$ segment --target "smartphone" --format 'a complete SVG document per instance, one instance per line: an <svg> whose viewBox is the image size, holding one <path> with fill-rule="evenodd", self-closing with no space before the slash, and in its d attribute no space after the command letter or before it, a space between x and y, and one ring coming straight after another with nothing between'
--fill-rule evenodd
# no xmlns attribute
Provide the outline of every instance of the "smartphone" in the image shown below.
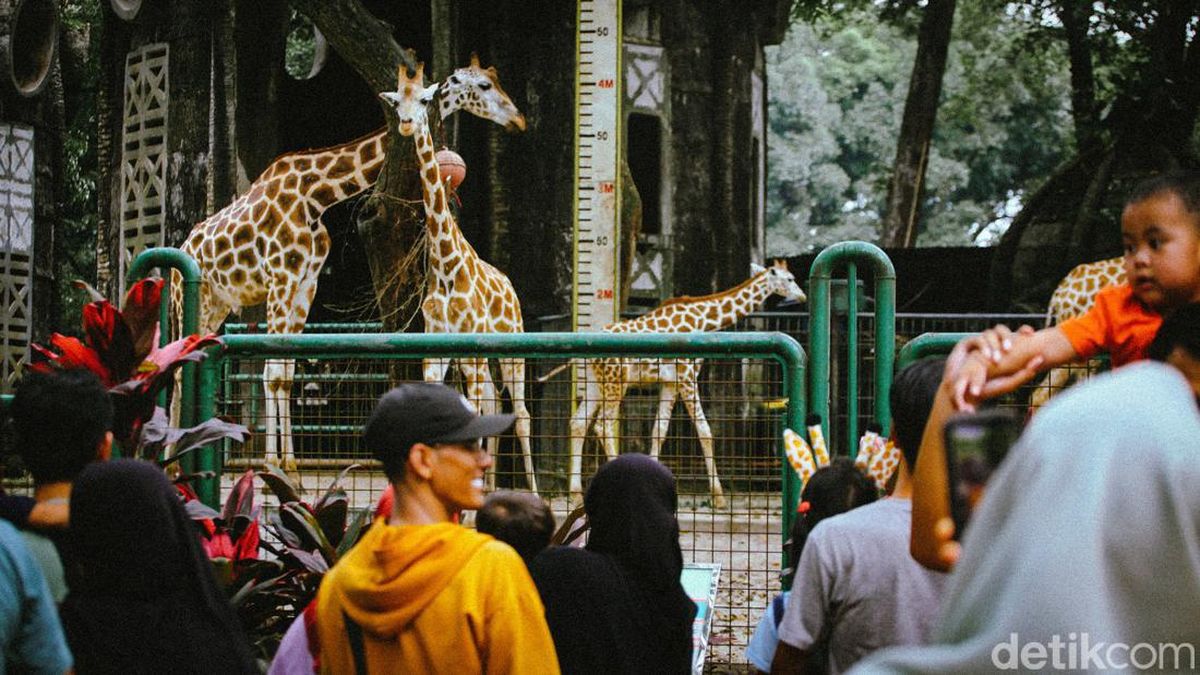
<svg viewBox="0 0 1200 675"><path fill-rule="evenodd" d="M944 432L949 483L951 512L955 525L955 540L960 537L992 473L1001 462L1020 434L1023 426L1022 419L1014 412L1001 409L988 409L980 412L955 415L947 421Z"/></svg>

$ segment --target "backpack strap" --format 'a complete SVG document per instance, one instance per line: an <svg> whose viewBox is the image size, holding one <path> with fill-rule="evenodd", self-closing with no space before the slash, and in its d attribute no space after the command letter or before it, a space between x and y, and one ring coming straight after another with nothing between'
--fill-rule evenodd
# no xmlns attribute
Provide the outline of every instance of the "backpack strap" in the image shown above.
<svg viewBox="0 0 1200 675"><path fill-rule="evenodd" d="M301 618L305 626L308 649L312 660L314 672L320 672L320 643L316 621L316 599L314 598L302 611Z"/></svg>
<svg viewBox="0 0 1200 675"><path fill-rule="evenodd" d="M782 621L786 608L785 598L782 593L775 596L771 603L771 607L773 614L774 625L777 631Z"/></svg>
<svg viewBox="0 0 1200 675"><path fill-rule="evenodd" d="M351 651L354 659L356 675L369 675L368 670L361 626L354 622L343 610L343 617Z"/></svg>

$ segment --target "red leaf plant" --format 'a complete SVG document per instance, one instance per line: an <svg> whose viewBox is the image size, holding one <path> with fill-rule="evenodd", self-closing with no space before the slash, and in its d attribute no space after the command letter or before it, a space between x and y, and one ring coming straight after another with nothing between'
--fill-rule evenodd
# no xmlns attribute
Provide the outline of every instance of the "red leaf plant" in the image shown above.
<svg viewBox="0 0 1200 675"><path fill-rule="evenodd" d="M158 394L173 381L175 371L185 363L202 361L207 355L203 348L221 343L216 335L190 335L158 348L160 330L158 322L164 279L147 278L137 282L127 292L123 310L118 310L86 282L76 281L76 286L85 289L93 300L83 308L83 340L55 333L51 336L49 347L32 344L36 360L28 367L35 372L81 368L95 373L108 389L114 405L114 436L123 448L144 459L161 460L167 445L175 445L170 462L182 454L223 437L243 441L249 432L244 427L218 419L209 420L188 430L169 429L155 401Z"/></svg>
<svg viewBox="0 0 1200 675"><path fill-rule="evenodd" d="M177 483L177 488L183 497L186 509L199 527L201 545L210 559L215 560L223 559L233 563L248 560L257 560L260 542L259 529L259 510L254 503L254 470L247 470L234 485L220 513L211 509L198 500L196 493L186 482Z"/></svg>

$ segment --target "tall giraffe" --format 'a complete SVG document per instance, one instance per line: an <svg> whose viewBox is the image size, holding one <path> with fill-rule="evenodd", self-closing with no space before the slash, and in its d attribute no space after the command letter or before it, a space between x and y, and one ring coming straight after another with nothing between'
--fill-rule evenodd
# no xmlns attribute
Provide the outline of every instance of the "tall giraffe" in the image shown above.
<svg viewBox="0 0 1200 675"><path fill-rule="evenodd" d="M676 399L681 398L699 436L714 505L723 509L726 503L715 465L712 433L701 405L698 382L702 359L636 359L600 358L587 360L587 375L582 400L571 420L570 490L574 500L582 496L582 451L589 423L595 418L594 429L609 459L616 457L616 424L621 402L629 385L661 385L658 408L651 439L651 456L657 458L665 438ZM656 308L636 318L611 324L603 330L610 333L679 333L716 331L732 325L756 309L773 293L798 302L807 299L783 260L768 268L751 264L751 277L737 286L722 292L700 297L683 297L668 299Z"/></svg>
<svg viewBox="0 0 1200 675"><path fill-rule="evenodd" d="M395 107L400 135L413 138L420 169L426 218L429 268L428 284L421 307L426 333L523 333L523 320L519 301L511 282L506 275L479 257L460 230L448 205L445 185L441 178L428 123L426 106L437 87L424 88L423 64L419 64L411 79L403 66L399 67L397 92L380 92L381 98ZM516 416L515 431L523 452L524 466L529 487L536 493L536 479L530 444L530 416L525 405L525 364L523 359L499 359L503 386L508 389ZM468 394L487 415L499 410L497 391L486 359L466 358L456 360L467 384ZM445 359L426 359L423 365L424 380L442 382L450 363Z"/></svg>
<svg viewBox="0 0 1200 675"><path fill-rule="evenodd" d="M274 160L251 185L248 192L194 227L181 248L196 260L202 271L199 332L216 332L229 313L266 302L268 333L279 334L302 333L316 291L319 274L330 248L330 237L320 217L328 207L367 190L376 180L386 158L386 127L371 134L334 147L288 153ZM474 53L468 66L456 70L439 86L436 106L443 119L460 108L508 128L525 129L524 117L501 88L494 68L483 69ZM273 359L266 362L264 373L266 437L265 452L267 460L275 460L280 449L285 467L294 466L290 410L290 395L295 363L289 359ZM182 287L178 273L172 272L172 303L177 329L181 321ZM178 378L171 416L178 420Z"/></svg>
<svg viewBox="0 0 1200 675"><path fill-rule="evenodd" d="M1126 276L1123 256L1104 260L1081 264L1072 269L1059 283L1052 295L1048 306L1046 323L1047 327L1084 314L1092 308L1096 294L1104 287L1126 283ZM1051 396L1069 384L1075 372L1070 367L1063 366L1052 369L1031 395L1030 406L1036 409L1047 403ZM1089 375L1097 370L1100 364L1095 360L1090 360L1086 368Z"/></svg>

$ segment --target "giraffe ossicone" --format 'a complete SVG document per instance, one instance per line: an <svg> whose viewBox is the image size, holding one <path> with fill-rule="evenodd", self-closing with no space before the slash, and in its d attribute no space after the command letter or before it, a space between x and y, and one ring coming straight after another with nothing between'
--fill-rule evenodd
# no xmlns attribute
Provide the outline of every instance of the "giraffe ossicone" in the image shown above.
<svg viewBox="0 0 1200 675"><path fill-rule="evenodd" d="M230 312L266 303L268 333L293 334L303 331L331 241L320 217L329 206L364 192L374 184L386 159L386 127L339 146L287 153L274 160L240 197L193 227L181 248L201 266L200 333L216 332ZM429 97L442 118L462 109L509 129L524 130L525 119L501 87L494 68L483 69L473 54L470 64L454 71ZM281 457L285 469L294 467L290 398L295 366L291 359L270 359L264 367L265 457L271 462ZM172 272L171 306L177 333L181 326L182 286L178 272ZM179 420L179 381L177 377L172 406L172 420Z"/></svg>
<svg viewBox="0 0 1200 675"><path fill-rule="evenodd" d="M424 85L423 64L419 64L412 77L402 65L398 71L398 85L396 92L383 92L378 95L395 109L399 134L413 138L422 184L426 223L429 273L426 291L421 308L426 333L523 333L523 320L519 301L514 288L507 276L479 257L460 230L448 205L446 184L442 179L428 123L426 104L438 87ZM499 359L503 387L508 390L516 417L514 429L522 450L527 481L531 490L538 492L530 442L531 419L525 404L525 363L522 358ZM500 404L487 359L461 358L456 360L466 382L468 395L486 415L498 412ZM450 365L448 359L426 359L423 365L424 380L442 382ZM494 483L494 472L489 472L489 482Z"/></svg>
<svg viewBox="0 0 1200 675"><path fill-rule="evenodd" d="M570 421L570 492L575 501L582 497L582 455L589 424L600 440L608 459L617 457L617 420L622 399L630 385L660 385L659 402L651 438L651 456L657 458L665 439L676 399L681 399L696 428L704 458L713 506L724 509L726 502L715 464L713 435L702 406L698 379L702 361L698 359L597 358L586 360L587 375L583 384L583 396ZM603 331L611 333L675 333L716 331L731 325L760 307L769 296L776 295L798 302L807 299L784 261L776 261L770 269L752 263L750 278L735 287L708 296L671 298L642 316L608 325Z"/></svg>

